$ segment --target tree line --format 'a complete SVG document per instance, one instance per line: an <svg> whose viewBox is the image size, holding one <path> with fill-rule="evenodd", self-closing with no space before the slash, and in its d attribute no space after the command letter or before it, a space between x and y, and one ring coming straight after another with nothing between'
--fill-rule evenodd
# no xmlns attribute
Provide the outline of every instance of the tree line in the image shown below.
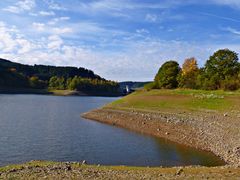
<svg viewBox="0 0 240 180"><path fill-rule="evenodd" d="M119 85L118 83L113 81L96 79L84 78L77 76L76 76L72 78L68 78L53 76L49 81L49 87L50 89L63 90L75 90L90 94L107 95L116 95L120 93L119 90Z"/></svg>
<svg viewBox="0 0 240 180"><path fill-rule="evenodd" d="M154 79L154 82L146 85L146 89L159 89L166 88L164 89L185 88L193 89L214 90L222 89L225 90L236 90L240 88L240 64L238 61L238 54L235 52L228 49L222 49L217 51L211 56L209 58L205 63L204 67L200 68L198 66L196 58L192 57L193 58L187 58L184 62L181 69L177 62L172 60L165 62L160 68Z"/></svg>

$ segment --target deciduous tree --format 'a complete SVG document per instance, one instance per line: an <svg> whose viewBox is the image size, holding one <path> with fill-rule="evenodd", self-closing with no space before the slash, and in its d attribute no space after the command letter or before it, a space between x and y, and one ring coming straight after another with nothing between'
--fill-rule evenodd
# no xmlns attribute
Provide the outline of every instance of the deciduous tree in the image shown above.
<svg viewBox="0 0 240 180"><path fill-rule="evenodd" d="M182 66L182 69L180 74L179 75L178 79L179 83L179 87L187 88L191 88L195 89L197 86L197 77L199 73L199 69L197 64L197 60L193 57L191 58L187 58L184 62Z"/></svg>
<svg viewBox="0 0 240 180"><path fill-rule="evenodd" d="M155 77L155 83L157 88L163 88L170 89L178 87L178 84L177 77L180 71L180 69L179 64L175 61L167 61L161 66L156 76Z"/></svg>

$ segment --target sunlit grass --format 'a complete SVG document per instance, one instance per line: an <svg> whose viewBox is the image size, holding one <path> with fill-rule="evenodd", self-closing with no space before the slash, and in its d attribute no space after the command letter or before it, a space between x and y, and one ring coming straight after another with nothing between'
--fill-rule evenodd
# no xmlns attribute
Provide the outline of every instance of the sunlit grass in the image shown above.
<svg viewBox="0 0 240 180"><path fill-rule="evenodd" d="M156 90L146 91L142 90L133 93L106 106L108 107L115 108L133 109L154 110L160 111L164 109L191 110L189 111L206 110L213 110L220 111L233 110L240 105L238 99L240 100L240 91L233 92L221 91L222 90L214 91L195 90L183 89L177 89L175 90Z"/></svg>

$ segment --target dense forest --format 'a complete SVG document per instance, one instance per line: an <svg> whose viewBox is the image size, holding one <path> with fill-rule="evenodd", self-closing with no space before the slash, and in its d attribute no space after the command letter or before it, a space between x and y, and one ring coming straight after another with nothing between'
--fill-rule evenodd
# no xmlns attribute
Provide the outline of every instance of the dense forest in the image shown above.
<svg viewBox="0 0 240 180"><path fill-rule="evenodd" d="M165 62L160 68L158 72L155 77L154 82L145 85L145 89L161 89L166 88L164 89L185 88L193 89L216 90L220 89L227 90L236 90L240 88L240 64L238 60L238 54L235 52L228 49L222 49L217 51L211 56L209 58L206 62L204 67L200 68L198 66L197 61L194 57L186 59L183 64L181 69L177 62L172 60Z"/></svg>
<svg viewBox="0 0 240 180"><path fill-rule="evenodd" d="M92 71L87 69L74 67L63 67L40 65L33 65L35 66L28 65L24 65L19 63L15 63L4 59L0 59L0 88L24 88L43 89L66 90L76 90L81 91L87 94L102 95L115 95L119 94L119 84L115 82L106 80L97 75Z"/></svg>

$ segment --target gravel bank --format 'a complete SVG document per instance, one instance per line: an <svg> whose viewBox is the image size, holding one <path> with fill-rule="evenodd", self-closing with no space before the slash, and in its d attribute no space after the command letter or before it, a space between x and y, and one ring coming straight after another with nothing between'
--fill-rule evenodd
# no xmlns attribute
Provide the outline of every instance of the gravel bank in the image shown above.
<svg viewBox="0 0 240 180"><path fill-rule="evenodd" d="M93 179L97 180L128 179L185 179L238 179L240 176L240 169L233 167L226 167L228 166L214 168L200 167L184 167L162 168L148 168L134 167L114 166L116 167L99 166L83 165L80 163L58 163L38 162L32 161L32 162L20 165L0 168L0 179L65 179Z"/></svg>
<svg viewBox="0 0 240 180"><path fill-rule="evenodd" d="M178 143L212 152L223 159L227 164L240 167L240 119L238 116L225 113L226 114L221 114L213 112L196 112L192 113L182 112L151 112L131 110L119 110L107 108L102 108L81 115L85 118L122 127L139 132L165 138Z"/></svg>

